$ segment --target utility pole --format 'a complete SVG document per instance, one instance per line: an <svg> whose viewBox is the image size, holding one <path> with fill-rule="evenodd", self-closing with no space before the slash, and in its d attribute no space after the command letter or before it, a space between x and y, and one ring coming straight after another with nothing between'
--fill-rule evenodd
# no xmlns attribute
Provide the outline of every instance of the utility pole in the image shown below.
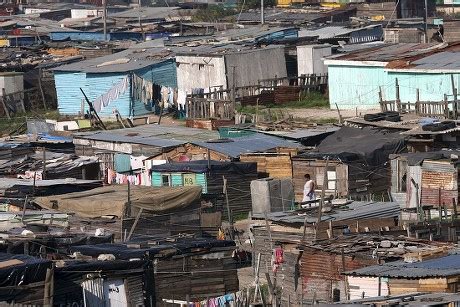
<svg viewBox="0 0 460 307"><path fill-rule="evenodd" d="M265 23L264 16L264 0L261 0L261 24L264 24Z"/></svg>
<svg viewBox="0 0 460 307"><path fill-rule="evenodd" d="M424 0L425 10L425 23L424 27L425 33L425 43L427 43L429 42L428 35L428 0Z"/></svg>
<svg viewBox="0 0 460 307"><path fill-rule="evenodd" d="M145 34L141 20L141 14L142 0L138 0L138 18L139 26L141 30L143 42L144 41L146 40ZM182 30L182 27L181 28Z"/></svg>
<svg viewBox="0 0 460 307"><path fill-rule="evenodd" d="M104 40L107 41L107 0L102 0L103 8L103 26Z"/></svg>

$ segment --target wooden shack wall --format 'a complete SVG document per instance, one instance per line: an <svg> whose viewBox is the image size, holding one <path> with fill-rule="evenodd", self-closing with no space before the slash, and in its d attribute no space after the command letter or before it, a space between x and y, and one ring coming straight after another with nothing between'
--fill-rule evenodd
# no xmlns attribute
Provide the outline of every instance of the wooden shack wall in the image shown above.
<svg viewBox="0 0 460 307"><path fill-rule="evenodd" d="M154 263L155 267L155 294L157 306L163 306L162 299L169 299L186 300L188 294L191 301L199 301L207 298L220 296L229 293L233 293L239 291L239 284L237 272L237 263L232 257L233 248L216 248L213 253L201 255L189 255L173 257L172 259L159 260Z"/></svg>
<svg viewBox="0 0 460 307"><path fill-rule="evenodd" d="M196 145L190 144L185 145L181 146L175 148L170 151L166 152L155 157L152 159L159 160L167 160L173 162L178 162L190 160L206 160L208 155L208 149ZM231 161L230 157L224 154L219 153L215 151L209 150L210 159L214 161Z"/></svg>
<svg viewBox="0 0 460 307"><path fill-rule="evenodd" d="M389 278L389 287L390 295L394 295L412 293L418 292L429 293L454 293L458 291L460 284L459 280L460 276L449 278L434 278L412 279L405 279Z"/></svg>
<svg viewBox="0 0 460 307"><path fill-rule="evenodd" d="M303 197L303 190L305 182L304 174L309 174L316 182L318 190L322 189L323 184L324 172L326 164L326 161L322 160L312 160L293 158L292 164L294 188L296 201L301 201ZM344 197L348 195L348 166L337 161L329 161L328 170L331 171L336 171L337 181L336 180L337 194L339 196ZM327 190L328 194L336 192L333 190Z"/></svg>
<svg viewBox="0 0 460 307"><path fill-rule="evenodd" d="M282 306L288 306L288 302L293 306L299 306L302 299L302 284L298 274L300 252L295 247L295 242L300 242L302 235L301 229L292 228L274 225L270 225L273 247L279 246L283 248L284 256L284 261L278 269L276 275L277 285L282 289L281 294ZM263 278L267 272L273 281L275 275L271 264L273 251L271 245L270 239L266 226L256 226L252 228L253 242L253 264L255 269L257 259L259 254L261 255L260 260L259 273ZM312 240L314 237L307 235L307 240Z"/></svg>
<svg viewBox="0 0 460 307"><path fill-rule="evenodd" d="M303 290L303 298L310 301L314 299L321 302L333 302L333 291L336 289L340 291L340 300L345 300L347 297L347 289L345 277L342 273L349 270L353 270L376 264L378 260L356 254L350 255L341 255L339 250L338 254L320 251L309 248L305 248L302 254L300 265L300 275L302 280Z"/></svg>
<svg viewBox="0 0 460 307"><path fill-rule="evenodd" d="M259 174L265 175L272 178L292 178L292 162L290 153L282 154L277 154L261 153L259 154L246 154L240 155L240 162L253 162L257 163L257 170Z"/></svg>

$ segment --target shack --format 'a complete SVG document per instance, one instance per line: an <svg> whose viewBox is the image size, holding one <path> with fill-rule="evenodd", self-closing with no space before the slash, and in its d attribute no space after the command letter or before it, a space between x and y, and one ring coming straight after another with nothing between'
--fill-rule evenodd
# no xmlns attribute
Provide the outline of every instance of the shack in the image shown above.
<svg viewBox="0 0 460 307"><path fill-rule="evenodd" d="M147 235L168 235L182 233L202 233L201 227L203 218L201 207L201 188L195 186L179 187L155 187L115 185L93 189L89 191L35 198L34 203L40 207L56 210L63 213L74 213L78 218L77 222L87 224L87 229L97 228L96 219L110 220L111 224L105 225L106 229L115 233L115 240L124 241ZM216 229L221 225L215 225Z"/></svg>
<svg viewBox="0 0 460 307"><path fill-rule="evenodd" d="M0 271L3 281L0 290L0 302L20 304L47 305L51 304L52 298L47 290L52 286L52 270L53 264L51 260L37 258L25 255L16 255L4 253L0 253L0 262L2 265Z"/></svg>
<svg viewBox="0 0 460 307"><path fill-rule="evenodd" d="M445 100L445 95L452 95L454 87L458 87L459 72L456 63L460 47L456 44L449 45L436 43L424 44L400 43L402 44L385 44L329 58L324 62L328 69L328 79L330 107L342 109L375 109L379 107L379 103L381 96L385 100L397 100L414 103L419 99L426 102L441 102ZM433 84L438 84L434 89ZM449 61L445 61L447 57Z"/></svg>
<svg viewBox="0 0 460 307"><path fill-rule="evenodd" d="M419 292L424 293L456 293L459 286L460 265L459 267L460 255L456 253L450 254L425 251L419 254L413 253L416 258L406 256L404 261L399 261L376 265L354 270L348 270L344 273L347 278L349 286L351 299L357 299L364 294L365 297L373 296L377 293L395 295Z"/></svg>
<svg viewBox="0 0 460 307"><path fill-rule="evenodd" d="M323 263L315 273L305 269L304 264L310 264L312 253L303 255L299 245L311 246L312 249L318 249L320 244L336 240L342 242L346 239L340 239L344 234L354 238L363 235L400 235L406 233L398 225L400 210L397 203L367 202L350 202L343 204L335 204L326 206L318 225L318 208L308 208L285 212L273 212L266 214L252 213L251 235L253 256L257 261L253 262L255 267L260 266L260 273L269 273L271 277L280 281L282 289L281 300L286 304L290 303L296 306L301 305L302 299L311 304L314 294L314 288L318 291L318 300L328 300L330 293L325 290L332 289L330 282L335 277L325 276L319 273L329 265L334 266L333 256L330 256L329 261L317 260ZM273 265L272 258L283 252L283 261ZM349 255L350 261L353 261L353 256ZM340 248L336 252L340 254ZM300 272L306 272L302 276Z"/></svg>
<svg viewBox="0 0 460 307"><path fill-rule="evenodd" d="M145 306L165 306L165 300L172 302L173 300L180 301L199 302L203 300L217 301L213 298L234 294L239 288L237 270L238 262L232 255L236 248L234 241L219 240L208 238L185 238L161 237L138 241L138 247L135 243L123 244L107 244L89 245L72 248L71 253L76 252L94 259L94 263L100 255L110 254L115 256L115 261L109 261L108 265L123 261L128 263L136 259L148 260L148 265L145 272L146 277L150 279L143 282L139 275L135 280L135 288L129 287L131 281L129 275L125 274L128 280L128 290L132 291L140 298L143 289Z"/></svg>
<svg viewBox="0 0 460 307"><path fill-rule="evenodd" d="M168 163L160 165L155 165L151 167L152 179L152 186L156 187L163 186L179 187L184 186L192 186L197 185L201 187L202 193L207 194L214 195L221 199L217 208L227 213L230 208L230 214L246 213L251 210L251 191L250 187L251 181L258 178L256 163L231 162L220 162L214 161L201 160L197 161ZM226 197L225 205L224 206L223 198L224 193Z"/></svg>
<svg viewBox="0 0 460 307"><path fill-rule="evenodd" d="M402 208L408 209L418 213L425 208L433 208L437 212L439 207L455 210L458 203L459 193L459 185L458 181L459 173L459 151L452 151L447 150L443 151L420 153L409 153L390 156L391 162L391 189L392 195L396 200L400 202Z"/></svg>
<svg viewBox="0 0 460 307"><path fill-rule="evenodd" d="M275 78L282 78L287 77L286 63L283 46L271 46L256 49L239 45L233 45L232 44L214 47L202 48L194 52L188 52L178 53L176 57L177 69L177 81L179 92L190 94L196 94L202 92L211 92L215 89L222 90L229 90L233 88L254 85L258 85L259 80Z"/></svg>
<svg viewBox="0 0 460 307"><path fill-rule="evenodd" d="M303 195L303 187L305 183L304 175L309 174L316 183L318 192L324 188L327 195L332 195L360 200L373 198L377 195L383 199L389 199L390 168L388 164L388 156L394 152L405 152L405 138L396 132L374 129L366 127L361 129L343 126L340 130L329 136L314 150L293 157L293 178L295 187L296 199L300 201Z"/></svg>
<svg viewBox="0 0 460 307"><path fill-rule="evenodd" d="M177 87L176 78L176 65L169 52L160 47L141 51L130 49L114 54L54 68L54 74L59 113L65 115L73 115L84 114L90 109L80 89L82 89L93 104L95 109L101 117L114 117L116 109L122 117L132 117L151 113L154 109L154 104L158 105L159 101L165 102L165 107L174 103L170 98Z"/></svg>

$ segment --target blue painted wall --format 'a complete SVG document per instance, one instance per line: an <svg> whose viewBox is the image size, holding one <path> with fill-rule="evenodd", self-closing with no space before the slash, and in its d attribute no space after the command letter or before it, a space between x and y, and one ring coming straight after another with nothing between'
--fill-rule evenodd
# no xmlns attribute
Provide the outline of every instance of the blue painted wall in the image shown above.
<svg viewBox="0 0 460 307"><path fill-rule="evenodd" d="M413 102L416 101L416 90L418 87L420 94L420 101L440 101L444 99L444 94L452 95L451 74L433 73L394 72L388 71L388 80L392 82L392 86L388 87L385 92L389 94L387 99L395 99L396 94L395 85L395 80L397 77L400 88L400 99L404 102L409 101ZM454 83L458 89L460 78L460 74L454 74ZM452 99L452 96L447 98Z"/></svg>
<svg viewBox="0 0 460 307"><path fill-rule="evenodd" d="M55 71L55 82L58 100L58 109L60 114L69 115L75 115L79 113L81 109L81 102L83 98L80 88L84 90L91 102L108 91L114 85L130 74L129 72L117 73L97 73L69 72ZM132 101L130 91L132 86L131 83L129 89L116 100L111 103L107 108L103 108L99 114L104 117L108 117L113 116L113 110L117 109L123 117L143 115L152 112L151 106L140 101ZM157 84L177 88L176 66L174 60L169 60L161 63L156 64L142 70L134 72L138 75ZM89 108L85 102L85 113Z"/></svg>
<svg viewBox="0 0 460 307"><path fill-rule="evenodd" d="M171 178L171 186L183 186L184 184L183 179L183 175L186 173L179 173L157 172L152 172L151 176L152 180L152 186L162 186L162 175L169 175ZM200 185L202 188L202 193L207 193L207 181L206 174L202 173L195 173L195 179L196 185Z"/></svg>
<svg viewBox="0 0 460 307"><path fill-rule="evenodd" d="M408 71L403 72L387 70L383 67L359 66L350 66L328 65L328 71L329 97L331 109L335 109L337 104L340 109L379 109L379 87L382 87L384 100L392 100L396 99L396 93L395 80L398 79L400 90L400 99L404 102L416 102L416 89L420 89L420 99L423 101L442 101L444 98L444 94L451 95L452 91L450 74L438 73L431 73ZM454 74L454 81L458 89L460 83L460 74Z"/></svg>
<svg viewBox="0 0 460 307"><path fill-rule="evenodd" d="M339 66L329 65L328 70L329 100L331 109L335 109L337 104L340 109L364 109L379 108L379 97L378 93L380 85L386 85L387 81L387 75L383 67L368 67L346 66Z"/></svg>

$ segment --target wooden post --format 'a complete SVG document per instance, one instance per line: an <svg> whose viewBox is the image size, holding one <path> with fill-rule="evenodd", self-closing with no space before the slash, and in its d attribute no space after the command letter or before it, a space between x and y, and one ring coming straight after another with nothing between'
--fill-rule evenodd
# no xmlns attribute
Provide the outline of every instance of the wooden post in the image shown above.
<svg viewBox="0 0 460 307"><path fill-rule="evenodd" d="M0 98L1 102L2 100L2 105L5 113L8 119L11 119L11 117L6 104L6 92L4 88L2 90L2 96Z"/></svg>
<svg viewBox="0 0 460 307"><path fill-rule="evenodd" d="M317 239L319 229L319 225L321 221L323 204L324 202L325 193L325 189L327 184L327 171L329 163L329 156L327 156L325 170L324 169L323 185L322 187L318 211L318 216L317 221L315 227L315 239Z"/></svg>
<svg viewBox="0 0 460 307"><path fill-rule="evenodd" d="M228 182L224 175L223 178L223 192L225 193L226 203L227 213L228 219L230 226L230 236L233 241L233 224L232 217L230 209L228 194Z"/></svg>
<svg viewBox="0 0 460 307"><path fill-rule="evenodd" d="M395 79L396 93L396 107L397 107L396 111L401 111L400 102L400 88L398 78Z"/></svg>
<svg viewBox="0 0 460 307"><path fill-rule="evenodd" d="M341 115L340 110L337 104L338 103L335 103L338 114L339 120L339 124L342 124L343 123L343 119Z"/></svg>
<svg viewBox="0 0 460 307"><path fill-rule="evenodd" d="M383 112L388 111L386 105L384 104L383 97L382 88L383 87L379 86L379 102L381 107L381 111ZM357 111L356 112L357 114Z"/></svg>
<svg viewBox="0 0 460 307"><path fill-rule="evenodd" d="M47 111L46 100L42 84L42 70L43 69L39 68L38 73L38 85L40 92L44 109L46 111Z"/></svg>
<svg viewBox="0 0 460 307"><path fill-rule="evenodd" d="M453 208L453 215L452 219L457 219L457 208L456 199L454 198L452 198Z"/></svg>
<svg viewBox="0 0 460 307"><path fill-rule="evenodd" d="M52 267L51 269L47 269L45 279L44 287L44 291L43 306L50 307L54 306L53 305L54 289L54 270Z"/></svg>
<svg viewBox="0 0 460 307"><path fill-rule="evenodd" d="M42 176L42 180L45 180L46 176L46 148L44 147L42 147L43 155L43 159Z"/></svg>
<svg viewBox="0 0 460 307"><path fill-rule="evenodd" d="M23 205L23 209L21 217L21 223L23 223L24 219L27 206L28 200L28 195L26 195L25 200Z"/></svg>
<svg viewBox="0 0 460 307"><path fill-rule="evenodd" d="M90 114L93 113L94 113L95 116L99 123L105 131L106 130L107 130L103 122L99 116L94 108L93 104L91 103L86 95L82 89L81 87L80 90L82 93L86 101L89 106L90 110Z"/></svg>
<svg viewBox="0 0 460 307"><path fill-rule="evenodd" d="M455 84L453 74L451 74L451 80L453 95L454 99L453 106L453 115L454 119L458 119L458 108L457 93L457 89L455 86Z"/></svg>
<svg viewBox="0 0 460 307"><path fill-rule="evenodd" d="M143 211L143 208L140 208L138 213L132 226L126 239L126 241L129 241L134 231L134 230L138 223Z"/></svg>
<svg viewBox="0 0 460 307"><path fill-rule="evenodd" d="M420 113L420 91L417 87L416 92L416 97L415 108L415 112L418 116Z"/></svg>

